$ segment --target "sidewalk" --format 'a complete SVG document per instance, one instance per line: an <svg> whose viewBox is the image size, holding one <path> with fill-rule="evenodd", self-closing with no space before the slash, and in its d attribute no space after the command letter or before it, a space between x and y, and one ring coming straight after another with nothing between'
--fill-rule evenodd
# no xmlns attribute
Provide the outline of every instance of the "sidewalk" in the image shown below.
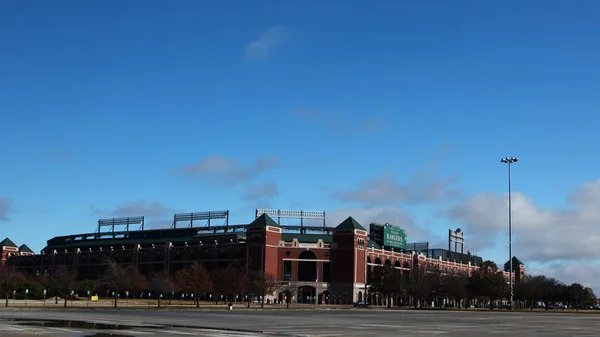
<svg viewBox="0 0 600 337"><path fill-rule="evenodd" d="M5 306L5 300L0 300L0 310L5 309L64 309L113 309L114 299L102 299L95 301L89 301L85 299L72 300L68 299L66 308L64 306L64 299L59 299L57 304L54 299L40 300L35 300L9 299L8 306ZM317 305L313 304L292 304L288 309L286 304L264 304L263 308L257 303L251 303L249 309L247 303L235 303L232 310L284 310L349 309L354 307L351 305L331 305L321 304ZM161 300L160 309L171 310L228 310L228 303L220 302L218 305L213 302L201 302L198 309L193 301L171 300ZM119 309L158 309L158 302L156 299L149 300L139 299L119 299L117 303Z"/></svg>

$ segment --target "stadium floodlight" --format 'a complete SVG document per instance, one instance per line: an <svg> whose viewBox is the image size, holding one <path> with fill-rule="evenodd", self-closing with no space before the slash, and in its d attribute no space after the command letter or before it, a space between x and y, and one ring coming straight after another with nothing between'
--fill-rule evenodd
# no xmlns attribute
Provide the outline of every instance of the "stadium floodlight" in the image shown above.
<svg viewBox="0 0 600 337"><path fill-rule="evenodd" d="M98 233L102 233L102 227L111 227L111 232L115 233L115 227L120 226L125 226L125 231L129 231L131 225L140 225L140 229L143 230L144 228L144 216L137 216L133 217L124 217L118 218L98 219Z"/></svg>
<svg viewBox="0 0 600 337"><path fill-rule="evenodd" d="M222 211L212 211L202 212L184 213L174 214L174 216L172 228L177 228L177 223L183 221L188 223L188 227L190 228L194 227L194 221L205 221L205 225L209 227L211 226L211 220L224 219L224 226L228 226L229 210L224 210Z"/></svg>
<svg viewBox="0 0 600 337"><path fill-rule="evenodd" d="M514 309L513 308L513 299L514 293L513 286L513 274L512 251L512 216L511 193L511 164L518 162L519 159L516 157L506 157L501 159L501 163L508 164L508 221L509 241L508 239L509 247L509 270L510 304L510 310Z"/></svg>
<svg viewBox="0 0 600 337"><path fill-rule="evenodd" d="M265 214L274 219L277 219L277 223L281 225L281 219L299 219L302 227L303 225L303 220L311 219L312 220L319 220L323 222L323 227L326 227L326 213L323 211L290 210L272 209L264 209L258 208L255 213L256 219L263 214Z"/></svg>

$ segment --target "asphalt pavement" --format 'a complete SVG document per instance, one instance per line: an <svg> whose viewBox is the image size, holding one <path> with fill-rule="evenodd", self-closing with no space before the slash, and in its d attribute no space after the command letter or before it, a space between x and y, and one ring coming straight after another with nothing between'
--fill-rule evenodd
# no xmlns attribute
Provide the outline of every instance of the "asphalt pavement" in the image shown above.
<svg viewBox="0 0 600 337"><path fill-rule="evenodd" d="M329 336L431 336L435 335L468 337L485 335L552 336L600 336L600 314L468 311L372 310L325 310L185 311L51 310L0 310L0 336L24 336L44 335L60 337L91 336L99 337L104 336L222 336L322 337Z"/></svg>

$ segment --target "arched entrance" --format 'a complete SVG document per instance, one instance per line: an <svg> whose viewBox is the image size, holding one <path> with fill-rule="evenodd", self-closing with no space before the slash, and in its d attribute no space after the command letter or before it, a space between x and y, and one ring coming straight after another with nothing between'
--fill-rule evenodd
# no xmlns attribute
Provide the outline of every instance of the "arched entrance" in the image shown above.
<svg viewBox="0 0 600 337"><path fill-rule="evenodd" d="M315 303L316 290L315 287L311 286L300 286L302 287L298 287L297 294L297 303Z"/></svg>
<svg viewBox="0 0 600 337"><path fill-rule="evenodd" d="M329 304L330 302L330 295L328 291L326 290L327 291L322 291L324 292L320 294L320 304L324 304L322 303Z"/></svg>
<svg viewBox="0 0 600 337"><path fill-rule="evenodd" d="M315 282L317 277L317 262L315 261L317 258L314 252L307 250L300 253L298 257L301 261L298 262L298 281Z"/></svg>

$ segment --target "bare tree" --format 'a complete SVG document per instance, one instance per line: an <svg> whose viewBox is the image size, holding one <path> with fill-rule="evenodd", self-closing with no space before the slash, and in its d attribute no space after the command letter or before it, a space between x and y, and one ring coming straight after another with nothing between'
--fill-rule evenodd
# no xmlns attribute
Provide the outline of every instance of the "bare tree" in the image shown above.
<svg viewBox="0 0 600 337"><path fill-rule="evenodd" d="M101 283L106 286L108 290L114 291L114 308L118 308L117 307L118 292L123 289L130 287L130 279L129 281L127 270L122 266L114 260L110 259L105 261L104 266L104 273L101 278Z"/></svg>
<svg viewBox="0 0 600 337"><path fill-rule="evenodd" d="M275 277L270 274L266 274L262 276L255 276L252 283L250 287L250 292L254 295L260 297L261 301L261 308L265 307L264 306L264 298L269 295L276 291L280 287Z"/></svg>
<svg viewBox="0 0 600 337"><path fill-rule="evenodd" d="M67 307L67 300L71 293L77 285L77 273L75 269L69 268L65 266L60 266L55 272L55 273L50 279L50 285L53 290L60 296L64 297L64 307Z"/></svg>
<svg viewBox="0 0 600 337"><path fill-rule="evenodd" d="M0 290L6 295L6 299L5 306L8 306L10 293L12 291L16 288L18 280L21 275L13 266L4 264L6 265L0 265Z"/></svg>
<svg viewBox="0 0 600 337"><path fill-rule="evenodd" d="M167 294L169 297L174 292L176 288L176 284L169 275L169 274L164 271L153 273L150 277L149 284L151 290L159 294L158 299L158 308L162 307L161 306L161 298L163 294Z"/></svg>
<svg viewBox="0 0 600 337"><path fill-rule="evenodd" d="M468 279L458 276L450 275L444 275L441 279L443 294L447 297L451 298L460 309L463 300L467 309L467 303L466 299L468 298L468 289L467 291Z"/></svg>
<svg viewBox="0 0 600 337"><path fill-rule="evenodd" d="M185 291L194 294L194 296L196 307L199 307L199 295L210 291L212 287L210 276L210 274L204 267L204 266L196 261L193 262L193 263L176 272L175 279L178 286Z"/></svg>
<svg viewBox="0 0 600 337"><path fill-rule="evenodd" d="M96 290L97 286L95 281L91 279L86 279L82 281L79 287L79 288L87 293L89 292L89 294L93 293Z"/></svg>
<svg viewBox="0 0 600 337"><path fill-rule="evenodd" d="M133 292L133 298L136 298L136 293L139 294L149 289L148 281L146 277L138 271L138 269L133 265L131 265L126 268L126 273L128 281L129 290Z"/></svg>
<svg viewBox="0 0 600 337"><path fill-rule="evenodd" d="M500 271L495 263L491 261L484 261L481 267L473 272L469 280L468 288L474 295L488 299L491 307L493 308L496 300L505 297L508 293L508 286L501 270Z"/></svg>
<svg viewBox="0 0 600 337"><path fill-rule="evenodd" d="M296 282L286 281L279 283L279 291L285 295L286 299L286 307L289 308L293 297L296 296L297 290L297 286Z"/></svg>
<svg viewBox="0 0 600 337"><path fill-rule="evenodd" d="M249 288L249 280L246 274L239 268L235 266L229 266L229 267L215 271L210 275L213 282L213 289L216 294L224 296L231 301L235 295L239 295L246 294Z"/></svg>
<svg viewBox="0 0 600 337"><path fill-rule="evenodd" d="M391 308L391 299L402 293L402 279L401 272L390 265L386 265L384 266L379 266L375 267L370 280L368 280L371 293L380 293L387 301L387 307Z"/></svg>
<svg viewBox="0 0 600 337"><path fill-rule="evenodd" d="M426 269L415 264L412 267L410 271L403 271L403 275L404 287L407 293L411 298L413 303L411 304L415 307L421 307L430 294L430 286L427 274Z"/></svg>

